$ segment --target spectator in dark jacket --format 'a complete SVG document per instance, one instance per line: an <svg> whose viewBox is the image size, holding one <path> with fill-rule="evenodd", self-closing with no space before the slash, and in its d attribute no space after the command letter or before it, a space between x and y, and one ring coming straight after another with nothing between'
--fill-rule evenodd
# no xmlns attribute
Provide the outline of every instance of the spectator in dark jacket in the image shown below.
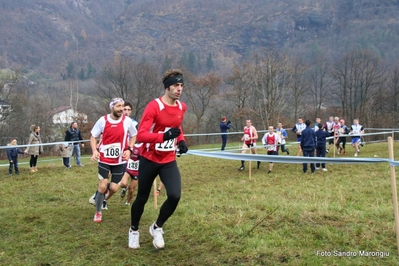
<svg viewBox="0 0 399 266"><path fill-rule="evenodd" d="M17 145L17 141L18 140L14 139L6 146L9 146L9 148L7 148L7 156L10 164L9 167L9 175L12 175L12 170L14 166L15 172L15 174L19 175L18 162L18 154L24 154L24 151L20 150L17 148L11 146L15 146Z"/></svg>
<svg viewBox="0 0 399 266"><path fill-rule="evenodd" d="M321 123L318 126L319 130L315 131L317 145L316 146L317 157L325 157L326 155L326 138L330 136L329 132L327 131L326 130ZM323 171L327 171L325 163L321 163L322 169ZM320 163L317 163L316 166L316 170L318 170L320 166Z"/></svg>
<svg viewBox="0 0 399 266"><path fill-rule="evenodd" d="M314 155L316 144L316 136L314 131L310 126L311 123L310 120L305 120L306 127L301 133L301 138L300 145L303 152L303 156L306 157L314 157ZM307 163L303 163L303 172L307 174ZM310 163L311 168L311 172L314 173L315 171L315 167L314 163Z"/></svg>
<svg viewBox="0 0 399 266"><path fill-rule="evenodd" d="M84 166L81 162L81 155L80 144L82 148L84 147L84 143L82 142L78 142L83 140L79 128L78 130L78 126L77 122L72 122L70 126L65 133L65 142L69 142L73 145L70 153L70 157L72 157L74 151L75 153L76 161L76 165L79 166Z"/></svg>
<svg viewBox="0 0 399 266"><path fill-rule="evenodd" d="M220 124L220 129L222 133L228 133L228 131L231 127L231 122L229 121L226 122L226 117L222 117ZM221 150L224 150L227 142L227 134L223 134L221 135L222 141L222 145Z"/></svg>

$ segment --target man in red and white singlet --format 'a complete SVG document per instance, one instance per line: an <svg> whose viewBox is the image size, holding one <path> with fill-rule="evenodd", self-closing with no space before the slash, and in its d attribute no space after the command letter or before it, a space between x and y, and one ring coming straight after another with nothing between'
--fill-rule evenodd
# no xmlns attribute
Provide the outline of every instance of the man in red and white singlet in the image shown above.
<svg viewBox="0 0 399 266"><path fill-rule="evenodd" d="M256 154L257 153L256 146L256 141L258 138L257 130L256 129L252 124L251 120L246 120L246 125L244 128L244 134L242 138L243 144L241 154L245 154L248 148L250 148L252 154ZM241 171L245 169L245 162L243 159L241 162L241 167L237 170ZM257 169L261 168L260 167L260 161L258 161L257 164Z"/></svg>
<svg viewBox="0 0 399 266"><path fill-rule="evenodd" d="M132 111L133 106L130 102L126 101L124 101L123 115L131 119L135 127L137 128L137 121L132 118L130 118L130 115ZM123 198L127 192L129 180L129 175L124 175L122 178L121 182L119 184L121 188L122 186L121 198ZM114 193L112 190L108 190L105 194L105 200L104 198L102 209L108 209L108 205L107 200L111 198ZM90 204L95 204L95 199L98 192L96 191L93 195L89 200ZM100 139L98 145L97 143L97 148L98 148L102 141ZM125 168L124 172L126 172L126 165L128 164L124 164ZM130 137L128 135L128 141L130 141ZM132 149L134 148L130 146ZM134 192L134 187L133 190Z"/></svg>
<svg viewBox="0 0 399 266"><path fill-rule="evenodd" d="M147 105L140 121L137 141L143 144L140 156L140 169L138 179L138 190L136 198L131 209L131 226L129 230L129 239L128 244L129 248L136 249L140 247L139 242L139 223L149 196L154 179L159 175L162 182L166 188L167 198L160 208L160 212L156 221L150 226L149 231L153 238L153 244L155 248L164 248L163 230L162 227L175 210L181 197L181 176L176 161L176 157L177 149L180 154L188 151L181 126L186 109L186 105L179 101L183 88L183 73L179 70L173 69L165 72L162 79L164 85L165 91L163 96L152 101Z"/></svg>
<svg viewBox="0 0 399 266"><path fill-rule="evenodd" d="M274 128L273 126L269 126L269 132L266 133L262 139L262 143L265 147L267 150L267 154L270 155L278 155L278 144L281 140L280 141L280 136L274 132ZM269 165L269 169L268 173L269 175L272 171L273 167L273 162L270 162Z"/></svg>
<svg viewBox="0 0 399 266"><path fill-rule="evenodd" d="M131 155L131 147L133 147L137 133L135 126L131 119L123 115L124 100L120 98L113 98L109 105L111 113L100 118L95 124L91 132L91 137L90 142L93 154L91 158L92 161L98 160L98 175L99 183L95 199L96 211L93 222L102 222L102 214L101 209L105 196L104 194L107 189L114 192L118 190L124 171L124 165ZM112 178L111 183L108 184L109 173L111 173ZM97 139L102 136L101 142L97 146ZM128 141L128 137L130 137L130 141Z"/></svg>

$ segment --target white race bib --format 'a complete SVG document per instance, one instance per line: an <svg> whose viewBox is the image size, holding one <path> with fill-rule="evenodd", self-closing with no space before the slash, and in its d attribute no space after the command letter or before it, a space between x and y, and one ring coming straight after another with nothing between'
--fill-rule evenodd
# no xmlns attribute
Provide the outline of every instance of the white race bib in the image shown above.
<svg viewBox="0 0 399 266"><path fill-rule="evenodd" d="M139 169L139 160L135 160L129 159L127 165L127 169L131 170L136 171Z"/></svg>
<svg viewBox="0 0 399 266"><path fill-rule="evenodd" d="M269 151L271 151L275 150L275 145L266 145L266 149Z"/></svg>
<svg viewBox="0 0 399 266"><path fill-rule="evenodd" d="M169 139L171 140L166 140L162 143L157 143L155 144L155 148L157 151L166 152L174 151L176 150L175 143L175 139Z"/></svg>
<svg viewBox="0 0 399 266"><path fill-rule="evenodd" d="M120 157L122 153L121 148L121 144L119 143L112 143L114 144L110 144L102 146L101 151L102 152L103 152L105 158L116 158Z"/></svg>
<svg viewBox="0 0 399 266"><path fill-rule="evenodd" d="M244 134L244 140L246 140L246 141L250 139L249 136L249 134Z"/></svg>

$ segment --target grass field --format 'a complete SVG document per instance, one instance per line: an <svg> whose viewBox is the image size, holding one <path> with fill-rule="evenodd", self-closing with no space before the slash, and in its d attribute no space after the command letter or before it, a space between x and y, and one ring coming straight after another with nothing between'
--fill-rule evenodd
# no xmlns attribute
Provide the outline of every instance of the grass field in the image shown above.
<svg viewBox="0 0 399 266"><path fill-rule="evenodd" d="M93 224L94 207L88 203L88 199L97 188L97 165L86 157L82 160L86 167L74 167L70 170L64 169L60 158L39 158L38 173L29 174L27 164L21 165L21 176L8 176L8 167L1 167L0 183L2 188L0 206L0 265L38 265L42 266L59 265L398 265L398 260L390 178L390 169L388 163L327 165L328 172L318 171L314 174L303 174L301 164L275 164L272 174L267 175L268 163L262 163L261 169L256 170L256 162L252 163L251 180L248 175L248 161L246 171L238 171L241 162L188 155L177 158L183 180L182 198L175 213L164 226L165 250L155 250L147 228L156 218L159 209L154 211L152 194L141 220L140 250L127 249L128 230L130 225L130 207L126 207L118 192L109 202L109 210L103 212L103 223ZM359 157L388 157L387 143L367 144L362 150ZM158 198L159 205L164 201L165 194L164 190ZM348 148L348 158L353 158L353 148ZM291 146L291 154L296 154L295 146ZM21 158L19 162L26 162L27 158ZM265 150L260 148L259 153L265 154ZM395 143L396 150L399 144Z"/></svg>

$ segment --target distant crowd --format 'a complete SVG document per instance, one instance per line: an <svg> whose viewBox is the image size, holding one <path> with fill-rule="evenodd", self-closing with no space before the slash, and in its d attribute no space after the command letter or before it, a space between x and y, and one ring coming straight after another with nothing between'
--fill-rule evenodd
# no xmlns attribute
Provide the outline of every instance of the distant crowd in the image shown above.
<svg viewBox="0 0 399 266"><path fill-rule="evenodd" d="M349 127L345 125L345 120L338 117L330 116L328 121L323 124L320 118L316 118L312 128L310 120L303 121L303 118L299 118L297 123L293 127L291 131L296 134L296 138L298 143L298 149L297 156L301 155L308 157L312 157L315 155L319 157L324 157L334 145L338 154L348 155L346 148L347 136L351 135L351 144L354 150L354 156L357 157L360 152L360 147L364 145L362 138L362 134L364 134L364 129L357 118L353 120L353 124ZM284 128L282 123L278 123L276 130L273 126L269 126L268 131L261 139L263 145L267 150L267 155L278 155L280 148L282 153L290 154L289 148L286 148L286 141L288 134ZM241 139L243 142L241 153L245 154L248 149L253 154L257 154L257 149L256 142L259 138L258 133L251 120L246 120L246 125L243 130L243 136ZM227 135L228 131L231 127L231 122L227 121L226 117L222 117L220 124L220 128L222 133L222 145L221 150L224 150L227 142ZM325 164L315 165L311 164L311 169L312 173L316 170L320 169L320 165L323 171L327 171ZM241 161L241 166L237 169L241 171L245 169L245 161ZM269 165L268 174L272 173L273 167L272 161ZM261 162L257 161L257 168L260 169ZM304 165L303 171L306 173L308 168Z"/></svg>

